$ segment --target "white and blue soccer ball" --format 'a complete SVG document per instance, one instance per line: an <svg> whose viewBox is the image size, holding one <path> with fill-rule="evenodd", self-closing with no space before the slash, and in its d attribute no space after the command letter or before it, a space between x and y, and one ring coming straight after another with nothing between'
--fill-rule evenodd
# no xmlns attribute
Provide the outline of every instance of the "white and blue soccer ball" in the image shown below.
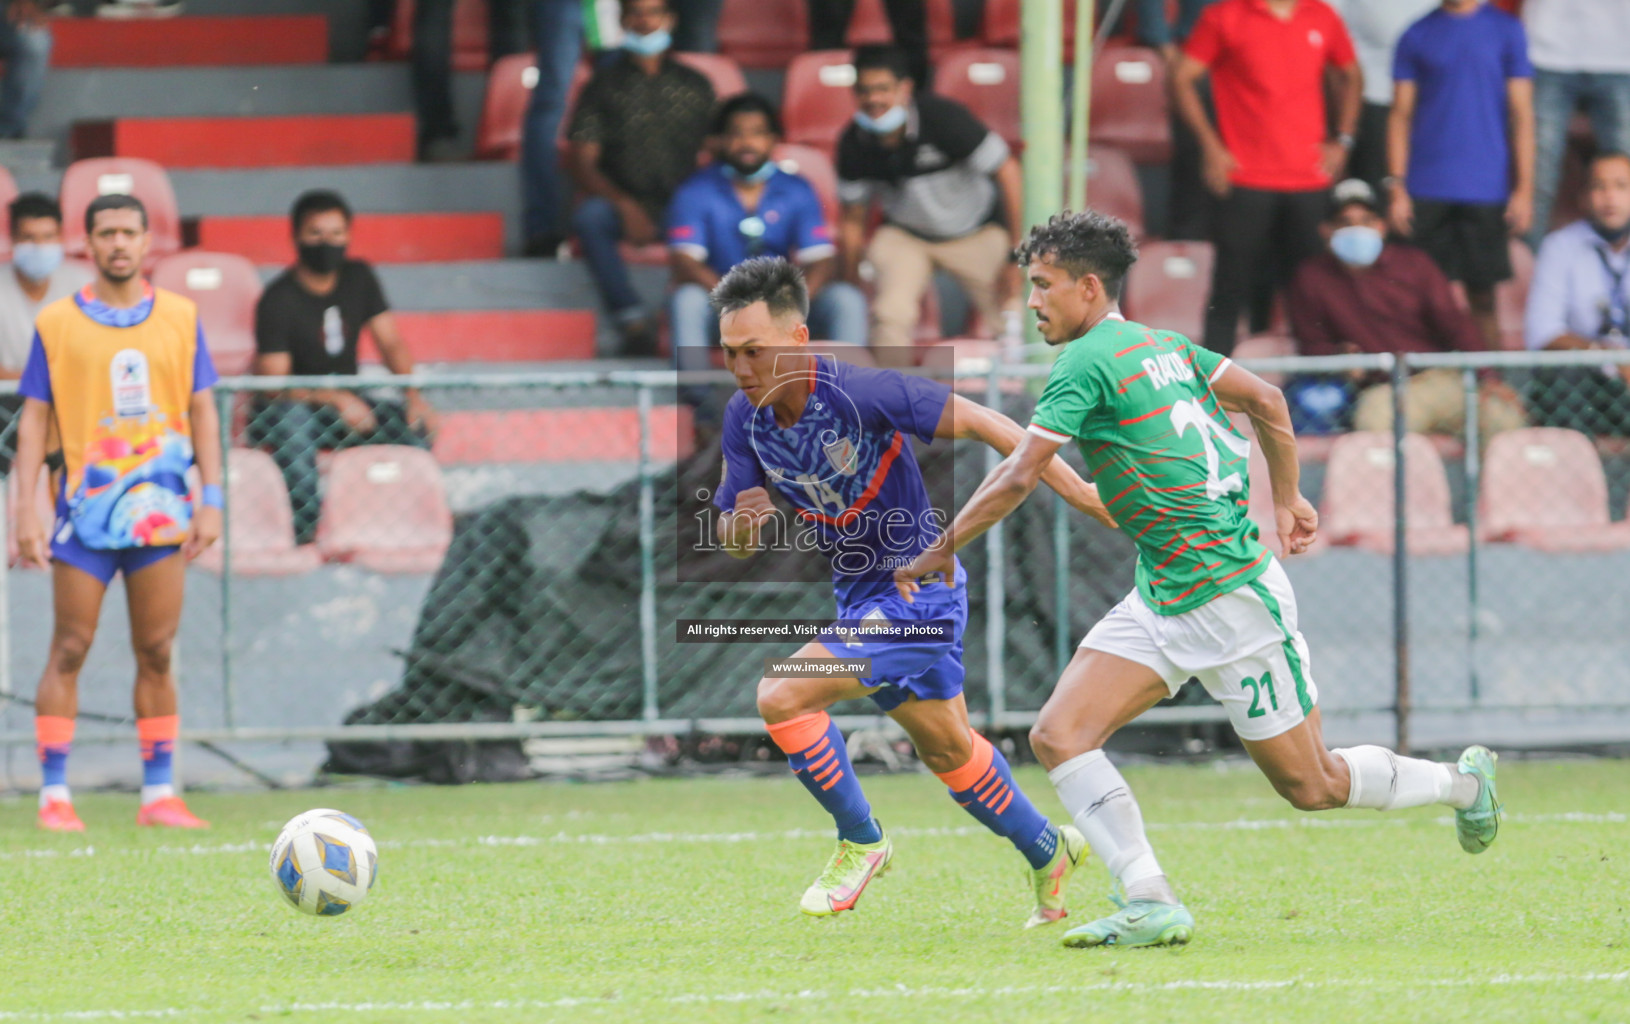
<svg viewBox="0 0 1630 1024"><path fill-rule="evenodd" d="M377 848L366 827L357 818L334 809L315 809L300 814L288 822L273 843L270 861L271 878L283 897L302 913L318 916L338 916L357 906L367 895L377 878Z"/></svg>

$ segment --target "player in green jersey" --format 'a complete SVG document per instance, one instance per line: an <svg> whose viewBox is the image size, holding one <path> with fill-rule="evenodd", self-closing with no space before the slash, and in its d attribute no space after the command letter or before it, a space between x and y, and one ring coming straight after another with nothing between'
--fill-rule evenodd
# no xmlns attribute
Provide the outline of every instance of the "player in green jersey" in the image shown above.
<svg viewBox="0 0 1630 1024"><path fill-rule="evenodd" d="M1035 487L1040 473L1062 444L1075 440L1118 526L1137 546L1136 588L1088 633L1037 719L1030 740L1073 821L1125 890L1115 913L1066 933L1067 946L1147 946L1188 942L1195 927L1155 859L1136 800L1102 748L1108 737L1195 676L1223 704L1246 749L1282 796L1302 811L1354 806L1386 810L1437 803L1454 807L1460 845L1477 854L1494 841L1499 817L1493 754L1481 745L1469 748L1455 765L1401 757L1377 745L1328 750L1323 741L1308 648L1298 629L1296 595L1247 514L1249 443L1225 415L1237 411L1251 419L1268 463L1279 541L1289 555L1304 552L1317 534L1318 514L1300 492L1296 445L1284 397L1276 387L1179 335L1126 321L1117 310L1122 284L1138 254L1124 223L1091 211L1057 216L1033 231L1014 256L1027 270L1040 332L1050 345L1062 346L1022 444L989 475L936 543L895 576L902 596L918 591L917 578L950 566L954 552L1013 511Z"/></svg>

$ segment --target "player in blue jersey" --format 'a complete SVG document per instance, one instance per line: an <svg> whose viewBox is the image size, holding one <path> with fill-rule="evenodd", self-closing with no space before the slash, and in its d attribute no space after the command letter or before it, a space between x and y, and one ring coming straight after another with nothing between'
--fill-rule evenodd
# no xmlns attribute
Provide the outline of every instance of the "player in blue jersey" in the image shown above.
<svg viewBox="0 0 1630 1024"><path fill-rule="evenodd" d="M913 605L898 596L891 576L938 535L939 524L908 438L974 438L1007 455L1023 440L1023 430L1005 416L953 393L947 384L894 371L859 367L807 351L808 292L800 270L782 258L758 258L735 266L710 293L720 324L726 363L741 389L726 405L723 430L724 474L715 499L719 542L735 557L749 557L767 544L767 523L781 523L769 492L776 491L810 527L831 561L839 622L793 657L812 661L870 659L871 674L761 679L757 707L797 777L836 821L837 849L799 904L811 916L829 916L852 908L871 879L888 867L893 853L848 759L844 738L825 710L839 701L868 697L904 727L921 757L973 817L1021 851L1032 869L1036 905L1026 927L1063 919L1065 883L1087 848L1074 826L1051 824L1019 789L1002 754L970 727L963 692L962 635L968 611L966 570L957 562L951 586L927 588ZM1075 507L1107 524L1113 522L1093 488L1057 459L1041 477ZM898 627L939 623L942 635L912 639L879 639L864 632L874 625Z"/></svg>

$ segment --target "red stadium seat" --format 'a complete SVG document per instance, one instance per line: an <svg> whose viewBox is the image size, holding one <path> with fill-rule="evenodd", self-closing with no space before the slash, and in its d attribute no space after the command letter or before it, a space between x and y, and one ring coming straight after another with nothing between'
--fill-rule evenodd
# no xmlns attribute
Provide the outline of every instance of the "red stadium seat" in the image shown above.
<svg viewBox="0 0 1630 1024"><path fill-rule="evenodd" d="M786 141L813 147L829 155L834 153L838 139L856 110L852 88L856 77L848 50L832 50L800 54L788 68L784 87L782 118Z"/></svg>
<svg viewBox="0 0 1630 1024"><path fill-rule="evenodd" d="M250 373L255 351L255 308L262 290L259 276L252 262L237 254L188 250L164 258L153 268L152 279L154 285L182 294L197 303L208 347L217 369L223 377Z"/></svg>
<svg viewBox="0 0 1630 1024"><path fill-rule="evenodd" d="M707 77L717 99L724 99L748 91L748 84L739 64L730 57L718 54L679 52L674 54L676 59Z"/></svg>
<svg viewBox="0 0 1630 1024"><path fill-rule="evenodd" d="M889 45L893 43L893 32L882 0L854 0L854 5L845 36L845 43L851 47L870 45Z"/></svg>
<svg viewBox="0 0 1630 1024"><path fill-rule="evenodd" d="M724 0L717 28L720 52L747 68L784 68L808 46L809 32L806 0Z"/></svg>
<svg viewBox="0 0 1630 1024"><path fill-rule="evenodd" d="M530 101L531 91L537 83L536 57L532 54L522 53L504 57L495 62L489 74L480 121L477 129L474 155L477 159L492 160L516 159L519 155L522 142L525 113ZM580 64L579 75L587 74Z"/></svg>
<svg viewBox="0 0 1630 1024"><path fill-rule="evenodd" d="M1143 196L1135 165L1126 153L1112 147L1095 145L1089 148L1086 196L1086 206L1125 221L1135 238L1142 238L1145 232ZM1068 195L1068 183L1066 179L1064 194Z"/></svg>
<svg viewBox="0 0 1630 1024"><path fill-rule="evenodd" d="M456 0L453 15L452 36L453 68L459 71L480 71L487 66L489 43L489 15L486 0ZM406 60L411 56L415 7L414 0L396 0L386 55L393 60Z"/></svg>
<svg viewBox="0 0 1630 1024"><path fill-rule="evenodd" d="M1020 118L1020 65L1017 51L985 48L954 50L940 60L935 71L934 88L940 95L960 102L990 129L997 132L1013 147L1018 147L1021 141Z"/></svg>
<svg viewBox="0 0 1630 1024"><path fill-rule="evenodd" d="M813 186L820 200L823 214L835 237L839 212L836 172L831 159L824 151L812 147L784 142L775 148L773 156L782 171L802 175Z"/></svg>
<svg viewBox="0 0 1630 1024"><path fill-rule="evenodd" d="M1482 534L1490 540L1512 542L1546 551L1606 551L1630 546L1630 525L1610 522L1607 485L1601 461L1589 437L1575 431L1557 428L1530 428L1497 434L1489 443L1485 457L1480 499Z"/></svg>
<svg viewBox="0 0 1630 1024"><path fill-rule="evenodd" d="M315 545L296 546L291 504L283 476L270 454L256 449L234 448L227 454L226 469L232 572L237 575L290 575L312 571L323 561ZM207 571L221 573L225 558L223 544L217 543L201 554L196 563Z"/></svg>
<svg viewBox="0 0 1630 1024"><path fill-rule="evenodd" d="M10 204L16 199L19 193L18 187L9 169L0 165L0 210L9 209ZM11 253L11 240L9 230L0 233L0 260L9 260Z"/></svg>
<svg viewBox="0 0 1630 1024"><path fill-rule="evenodd" d="M155 259L176 252L182 247L180 215L176 197L165 169L155 162L139 158L105 157L74 161L65 171L61 182L59 200L64 214L63 235L65 249L71 255L82 255L86 250L84 211L95 198L104 194L132 194L146 205L152 239L149 257Z"/></svg>
<svg viewBox="0 0 1630 1024"><path fill-rule="evenodd" d="M356 563L379 572L430 573L438 568L452 537L452 516L447 504L440 468L431 453L408 446L378 445L336 451L331 462L316 543L326 559Z"/></svg>
<svg viewBox="0 0 1630 1024"><path fill-rule="evenodd" d="M1089 138L1095 144L1107 144L1122 149L1139 163L1161 163L1170 159L1171 139L1164 61L1155 50L1137 47L1108 47L1094 60L1089 131Z"/></svg>
<svg viewBox="0 0 1630 1024"><path fill-rule="evenodd" d="M1355 546L1390 555L1395 549L1393 435L1382 432L1355 432L1340 437L1332 444L1326 471L1320 529L1333 544ZM1432 443L1422 434L1408 434L1405 441L1407 518L1409 525L1407 539L1409 554L1419 556L1465 553L1471 539L1467 527L1453 522L1449 486L1444 465Z"/></svg>
<svg viewBox="0 0 1630 1024"><path fill-rule="evenodd" d="M1495 286L1496 313L1502 349L1521 351L1525 349L1525 310L1535 266L1534 254L1525 243L1513 238L1508 240L1508 247L1513 274L1511 278Z"/></svg>
<svg viewBox="0 0 1630 1024"><path fill-rule="evenodd" d="M1196 340L1203 338L1204 320L1214 256L1212 244L1203 242L1150 242L1143 245L1140 257L1128 274L1125 300L1129 318L1158 329L1174 331Z"/></svg>
<svg viewBox="0 0 1630 1024"><path fill-rule="evenodd" d="M1239 341L1232 354L1233 359L1241 361L1255 359L1292 357L1298 354L1297 344L1294 339L1286 336L1273 334L1264 334L1253 336ZM1252 370L1263 379L1277 386L1282 386L1288 376L1282 372L1267 372Z"/></svg>
<svg viewBox="0 0 1630 1024"><path fill-rule="evenodd" d="M926 18L931 58L936 66L949 53L957 49L978 47L984 44L980 38L960 39L956 36L955 14L952 0L928 0L926 8Z"/></svg>

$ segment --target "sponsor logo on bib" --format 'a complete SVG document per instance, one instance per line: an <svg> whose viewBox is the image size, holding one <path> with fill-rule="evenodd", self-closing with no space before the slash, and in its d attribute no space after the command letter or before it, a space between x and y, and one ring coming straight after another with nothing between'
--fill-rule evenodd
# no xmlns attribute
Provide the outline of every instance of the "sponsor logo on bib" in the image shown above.
<svg viewBox="0 0 1630 1024"><path fill-rule="evenodd" d="M115 354L110 366L114 411L116 416L121 418L146 416L150 412L151 396L149 365L145 354L136 349L125 349Z"/></svg>

